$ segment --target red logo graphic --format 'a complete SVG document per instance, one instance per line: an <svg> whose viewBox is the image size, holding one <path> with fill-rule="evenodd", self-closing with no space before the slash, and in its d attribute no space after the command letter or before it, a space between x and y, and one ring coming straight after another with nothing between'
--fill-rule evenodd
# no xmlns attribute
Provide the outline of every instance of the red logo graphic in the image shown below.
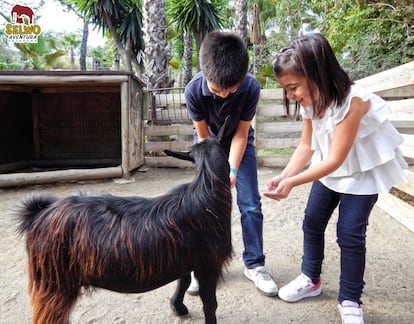
<svg viewBox="0 0 414 324"><path fill-rule="evenodd" d="M34 19L34 15L35 16L33 11L30 7L18 5L14 5L11 11L11 19L13 23L18 23L22 24L24 23L23 16L25 16L29 20L29 24L33 24Z"/></svg>

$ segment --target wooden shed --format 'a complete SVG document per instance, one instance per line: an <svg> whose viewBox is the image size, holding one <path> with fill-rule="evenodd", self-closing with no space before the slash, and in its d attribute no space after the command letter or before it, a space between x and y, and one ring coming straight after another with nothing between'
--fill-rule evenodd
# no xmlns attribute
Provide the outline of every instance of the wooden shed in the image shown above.
<svg viewBox="0 0 414 324"><path fill-rule="evenodd" d="M37 71L2 71L0 75L0 187L61 181L118 177L128 178L130 172L143 164L142 117L142 82L131 74L125 72Z"/></svg>

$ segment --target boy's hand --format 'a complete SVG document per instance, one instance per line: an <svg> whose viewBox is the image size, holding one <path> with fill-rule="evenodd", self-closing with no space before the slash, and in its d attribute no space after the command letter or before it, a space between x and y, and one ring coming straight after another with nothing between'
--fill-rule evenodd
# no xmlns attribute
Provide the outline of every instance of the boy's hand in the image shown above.
<svg viewBox="0 0 414 324"><path fill-rule="evenodd" d="M236 184L236 180L237 178L235 174L231 172L229 176L230 178L230 187L233 188L234 188L235 184Z"/></svg>

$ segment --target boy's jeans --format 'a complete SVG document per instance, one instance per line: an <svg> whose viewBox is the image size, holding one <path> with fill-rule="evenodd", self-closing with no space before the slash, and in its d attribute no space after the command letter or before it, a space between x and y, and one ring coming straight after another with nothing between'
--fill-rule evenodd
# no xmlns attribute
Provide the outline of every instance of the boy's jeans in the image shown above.
<svg viewBox="0 0 414 324"><path fill-rule="evenodd" d="M244 245L243 258L244 263L247 268L251 269L259 266L263 266L265 262L265 257L263 253L263 216L261 208L261 198L258 190L257 167L256 152L255 147L249 137L245 153L241 162L237 175L236 187L237 191L237 202L241 215L242 236Z"/></svg>

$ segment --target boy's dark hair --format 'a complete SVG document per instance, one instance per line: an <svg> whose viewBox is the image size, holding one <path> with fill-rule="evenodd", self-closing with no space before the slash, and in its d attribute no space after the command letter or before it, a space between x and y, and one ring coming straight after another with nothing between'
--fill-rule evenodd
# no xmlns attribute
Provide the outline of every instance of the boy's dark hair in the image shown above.
<svg viewBox="0 0 414 324"><path fill-rule="evenodd" d="M278 52L273 63L273 70L276 77L282 76L286 74L293 74L303 76L307 79L312 101L314 116L320 116L331 104L342 104L346 98L353 82L339 64L333 51L329 43L325 37L318 33L315 33L306 35L291 42L289 45ZM289 109L289 100L285 97L286 108Z"/></svg>
<svg viewBox="0 0 414 324"><path fill-rule="evenodd" d="M215 31L208 34L203 41L200 50L200 66L206 79L224 89L227 89L236 85L243 81L248 71L249 58L247 48L245 43L241 37L235 33Z"/></svg>

